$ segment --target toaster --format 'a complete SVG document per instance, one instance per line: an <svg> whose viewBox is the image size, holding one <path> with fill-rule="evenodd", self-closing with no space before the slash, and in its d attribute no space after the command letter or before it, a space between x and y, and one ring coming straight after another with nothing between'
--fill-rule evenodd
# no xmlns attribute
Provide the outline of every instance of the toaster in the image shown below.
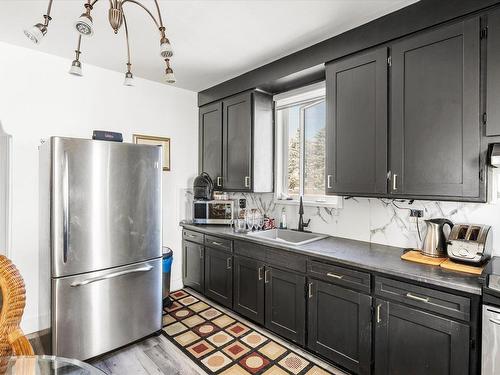
<svg viewBox="0 0 500 375"><path fill-rule="evenodd" d="M492 250L492 238L491 227L487 225L475 224L455 224L452 229L448 238L447 247L447 253L450 259L455 261L473 264L482 264L490 258Z"/></svg>

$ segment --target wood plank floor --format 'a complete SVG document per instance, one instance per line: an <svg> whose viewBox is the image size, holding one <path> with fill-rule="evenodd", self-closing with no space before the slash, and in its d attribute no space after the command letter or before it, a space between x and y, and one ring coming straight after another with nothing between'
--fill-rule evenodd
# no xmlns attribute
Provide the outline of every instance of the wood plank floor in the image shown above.
<svg viewBox="0 0 500 375"><path fill-rule="evenodd" d="M109 375L158 375L162 374L181 375L205 375L206 373L197 366L179 350L176 346L171 343L163 336L159 336L149 338L145 340L109 354L96 360L90 362L93 366L97 367Z"/></svg>

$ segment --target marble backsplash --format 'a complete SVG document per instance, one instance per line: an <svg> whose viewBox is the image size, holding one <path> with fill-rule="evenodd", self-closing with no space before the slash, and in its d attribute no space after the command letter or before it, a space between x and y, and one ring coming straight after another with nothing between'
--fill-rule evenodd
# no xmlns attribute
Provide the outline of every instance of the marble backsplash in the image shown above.
<svg viewBox="0 0 500 375"><path fill-rule="evenodd" d="M305 220L311 219L309 230L335 236L405 248L420 248L425 234L425 224L423 219L442 217L450 219L453 223L470 223L491 225L493 230L493 254L500 256L500 203L476 203L429 201L414 201L411 205L406 202L393 202L388 199L366 198L352 198L343 200L342 208L319 207L309 206L304 207L304 216ZM298 205L283 204L275 203L273 194L259 194L233 193L231 199L247 198L247 208L254 208L271 217L276 217L279 224L282 208L286 209L288 228L296 228L298 221ZM409 208L420 209L424 211L424 217L419 220L419 229L415 218L409 218ZM185 201L189 202L186 207L191 207L192 193L186 189L185 194ZM189 219L189 212L183 216Z"/></svg>

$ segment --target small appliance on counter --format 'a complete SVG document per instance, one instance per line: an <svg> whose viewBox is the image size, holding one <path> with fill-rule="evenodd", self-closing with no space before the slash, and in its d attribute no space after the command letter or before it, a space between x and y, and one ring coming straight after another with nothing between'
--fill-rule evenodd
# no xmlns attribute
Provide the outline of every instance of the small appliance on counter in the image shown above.
<svg viewBox="0 0 500 375"><path fill-rule="evenodd" d="M193 202L193 222L196 224L223 224L228 225L232 224L234 217L234 200L197 200Z"/></svg>
<svg viewBox="0 0 500 375"><path fill-rule="evenodd" d="M207 201L212 199L213 189L213 181L207 173L204 172L195 178L193 185L194 200L207 200Z"/></svg>
<svg viewBox="0 0 500 375"><path fill-rule="evenodd" d="M482 264L490 258L492 250L492 240L491 227L487 225L475 224L455 224L448 239L447 253L450 259L459 262L474 264Z"/></svg>
<svg viewBox="0 0 500 375"><path fill-rule="evenodd" d="M435 219L425 220L427 227L426 235L424 239L422 254L426 256L433 257L446 257L447 246L446 237L444 231L444 226L448 224L451 230L453 228L453 224L450 220L443 218L437 218Z"/></svg>

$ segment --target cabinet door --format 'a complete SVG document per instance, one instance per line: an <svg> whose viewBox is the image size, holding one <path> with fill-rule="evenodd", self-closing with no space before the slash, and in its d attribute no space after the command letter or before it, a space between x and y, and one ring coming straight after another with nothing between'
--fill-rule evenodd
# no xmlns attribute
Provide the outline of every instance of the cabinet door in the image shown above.
<svg viewBox="0 0 500 375"><path fill-rule="evenodd" d="M376 321L375 338L375 373L381 375L403 374L408 375L461 375L469 374L469 338L470 334L468 326L460 323L412 308L395 303L376 299L375 316Z"/></svg>
<svg viewBox="0 0 500 375"><path fill-rule="evenodd" d="M233 309L242 315L260 324L264 324L264 263L252 259L236 256L234 256L234 298Z"/></svg>
<svg viewBox="0 0 500 375"><path fill-rule="evenodd" d="M187 241L184 241L183 246L183 281L184 285L192 288L199 292L203 292L204 268L204 247L202 245Z"/></svg>
<svg viewBox="0 0 500 375"><path fill-rule="evenodd" d="M390 192L397 195L439 197L479 197L480 181L480 147L479 80L479 46L480 34L479 19L475 18L425 33L399 42L392 47L391 106L391 177Z"/></svg>
<svg viewBox="0 0 500 375"><path fill-rule="evenodd" d="M327 65L326 70L327 134L326 182L327 193L366 195L387 193L387 133L388 129L387 116L387 47L372 52L347 58Z"/></svg>
<svg viewBox="0 0 500 375"><path fill-rule="evenodd" d="M487 108L487 113L486 136L495 136L500 135L500 50L498 47L500 44L500 10L497 10L488 14L487 58L486 63L487 77L486 92L487 98L486 102Z"/></svg>
<svg viewBox="0 0 500 375"><path fill-rule="evenodd" d="M244 93L224 100L223 105L223 180L224 190L235 191L252 191L252 179L252 93Z"/></svg>
<svg viewBox="0 0 500 375"><path fill-rule="evenodd" d="M280 270L273 268L267 268L265 272L265 326L272 331L280 335L301 345L304 345L305 341L305 277L297 274Z"/></svg>
<svg viewBox="0 0 500 375"><path fill-rule="evenodd" d="M232 308L232 282L233 278L232 269L232 254L228 252L215 249L210 247L205 247L205 295L210 298L229 308Z"/></svg>
<svg viewBox="0 0 500 375"><path fill-rule="evenodd" d="M369 374L371 365L371 332L372 328L371 317L371 297L367 295L342 287L320 281L311 280L309 286L308 315L308 347L318 353L349 370L357 374Z"/></svg>
<svg viewBox="0 0 500 375"><path fill-rule="evenodd" d="M209 174L213 181L216 188L222 188L222 143L223 138L222 125L222 103L218 102L200 108L199 113L199 145L200 149L199 162L200 172L205 172Z"/></svg>

